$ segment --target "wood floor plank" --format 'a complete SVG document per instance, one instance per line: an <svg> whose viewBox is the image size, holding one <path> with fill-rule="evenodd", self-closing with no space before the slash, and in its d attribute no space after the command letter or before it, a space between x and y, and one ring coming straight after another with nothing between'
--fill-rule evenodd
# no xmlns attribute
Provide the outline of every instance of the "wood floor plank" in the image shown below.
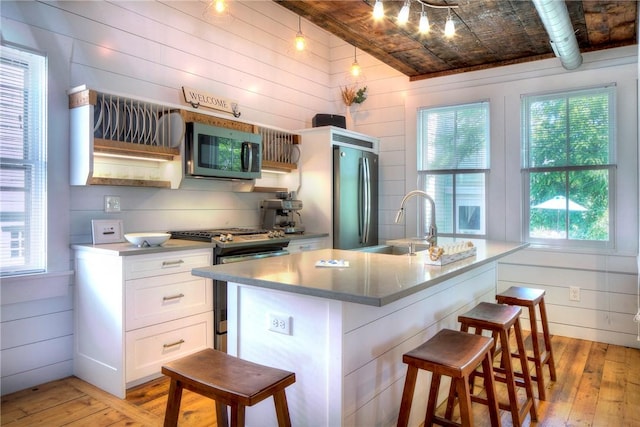
<svg viewBox="0 0 640 427"><path fill-rule="evenodd" d="M556 427L563 426L608 427L613 426L636 427L640 425L640 349L629 348L562 337L552 336L552 343L558 376L558 382L550 382L545 367L545 382L548 400L543 402L536 399L538 422L525 418L524 427ZM2 397L1 425L8 427L37 426L94 427L161 427L163 422L169 383L167 378L163 377L129 390L126 399L120 399L74 377L55 381ZM189 391L184 391L179 422L180 427L210 427L216 425L214 405L212 401ZM486 409L483 405L474 404L472 408L477 427L492 427ZM501 410L501 419L503 427L513 427L510 412ZM498 386L501 399L506 397L503 384ZM518 389L518 397L524 397L523 391Z"/></svg>
<svg viewBox="0 0 640 427"><path fill-rule="evenodd" d="M568 420L568 424L573 425L592 425L595 414L595 410L599 396L603 371L604 363L607 351L608 345L601 343L593 343L584 371L581 378Z"/></svg>

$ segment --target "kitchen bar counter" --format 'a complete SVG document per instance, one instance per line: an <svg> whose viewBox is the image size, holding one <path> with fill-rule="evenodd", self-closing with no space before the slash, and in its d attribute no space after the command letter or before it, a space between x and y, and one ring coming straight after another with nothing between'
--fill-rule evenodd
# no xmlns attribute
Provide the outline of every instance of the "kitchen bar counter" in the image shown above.
<svg viewBox="0 0 640 427"><path fill-rule="evenodd" d="M382 306L425 289L462 273L478 267L525 247L523 243L476 240L472 240L477 250L477 255L440 267L425 264L425 257L429 256L428 251L420 251L415 256L403 255L394 255L330 249L293 254L287 257L267 258L239 264L230 264L194 269L193 275L231 282L237 282L254 286L312 296L375 306ZM343 260L349 262L349 267L340 268L332 267L316 267L316 262L321 260Z"/></svg>
<svg viewBox="0 0 640 427"><path fill-rule="evenodd" d="M410 256L338 250L318 250L277 257L191 270L194 275L228 281L228 352L243 359L295 372L297 382L286 389L293 426L387 426L396 424L407 366L402 363L402 355L421 344L443 328L459 329L457 316L482 301L495 302L497 259L527 246L521 243L473 241L478 250L475 256L440 267L424 264L426 253ZM268 399L247 409L246 426L277 426L272 400ZM409 425L418 426L423 423L429 384L427 375L419 375ZM349 262L349 268L315 267L317 260L341 259ZM404 250L409 240L395 242ZM441 246L447 244L447 239L440 239Z"/></svg>

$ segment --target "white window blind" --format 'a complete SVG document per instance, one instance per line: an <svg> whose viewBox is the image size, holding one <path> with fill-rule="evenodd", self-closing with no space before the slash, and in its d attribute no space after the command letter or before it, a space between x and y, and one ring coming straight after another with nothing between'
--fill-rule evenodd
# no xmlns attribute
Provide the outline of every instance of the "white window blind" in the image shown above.
<svg viewBox="0 0 640 427"><path fill-rule="evenodd" d="M420 188L428 193L436 201L436 222L439 234L446 236L481 236L486 234L486 189L489 166L490 133L489 102L477 102L452 106L420 109L418 115L417 167ZM419 209L419 228L431 222L428 203L421 203ZM424 233L425 229L418 229L418 235Z"/></svg>
<svg viewBox="0 0 640 427"><path fill-rule="evenodd" d="M549 94L524 96L522 100L523 110L523 163L525 226L524 231L526 239L531 242L550 244L556 246L608 246L613 243L611 239L614 215L614 206L612 196L615 192L615 85L603 87Z"/></svg>
<svg viewBox="0 0 640 427"><path fill-rule="evenodd" d="M3 44L0 48L0 266L2 276L41 272L46 270L46 59L43 55L25 51Z"/></svg>

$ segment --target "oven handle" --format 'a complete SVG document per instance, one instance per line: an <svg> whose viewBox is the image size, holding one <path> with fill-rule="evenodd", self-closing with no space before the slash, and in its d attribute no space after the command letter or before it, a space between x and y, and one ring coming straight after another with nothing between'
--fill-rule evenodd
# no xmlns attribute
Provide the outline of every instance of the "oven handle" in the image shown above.
<svg viewBox="0 0 640 427"><path fill-rule="evenodd" d="M258 253L247 254L235 256L219 257L217 262L220 264L227 264L245 261L249 260L281 256L289 255L289 252L286 250L280 250L278 251L274 251Z"/></svg>

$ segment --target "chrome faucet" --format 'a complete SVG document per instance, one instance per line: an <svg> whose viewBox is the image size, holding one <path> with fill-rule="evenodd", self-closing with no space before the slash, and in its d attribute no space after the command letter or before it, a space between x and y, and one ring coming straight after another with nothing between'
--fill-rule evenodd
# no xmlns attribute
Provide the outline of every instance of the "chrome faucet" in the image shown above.
<svg viewBox="0 0 640 427"><path fill-rule="evenodd" d="M437 231L435 211L435 203L433 199L425 192L420 190L413 190L406 194L402 200L400 208L397 213L395 220L395 223L399 223L402 219L404 215L404 206L407 200L418 195L423 197L429 201L431 205L431 216L430 214L431 221L428 229L428 233L425 238L429 243L429 248L437 246Z"/></svg>

